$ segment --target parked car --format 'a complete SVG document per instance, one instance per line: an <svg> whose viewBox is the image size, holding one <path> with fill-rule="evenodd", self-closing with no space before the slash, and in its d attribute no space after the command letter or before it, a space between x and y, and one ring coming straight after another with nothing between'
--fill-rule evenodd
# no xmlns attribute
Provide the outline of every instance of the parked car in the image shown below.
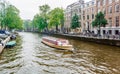
<svg viewBox="0 0 120 74"><path fill-rule="evenodd" d="M6 36L7 35L11 35L11 32L7 31L5 31Z"/></svg>
<svg viewBox="0 0 120 74"><path fill-rule="evenodd" d="M4 34L0 34L0 38L4 39L8 37L8 35Z"/></svg>
<svg viewBox="0 0 120 74"><path fill-rule="evenodd" d="M0 34L11 35L11 33L9 31L5 30L0 30Z"/></svg>

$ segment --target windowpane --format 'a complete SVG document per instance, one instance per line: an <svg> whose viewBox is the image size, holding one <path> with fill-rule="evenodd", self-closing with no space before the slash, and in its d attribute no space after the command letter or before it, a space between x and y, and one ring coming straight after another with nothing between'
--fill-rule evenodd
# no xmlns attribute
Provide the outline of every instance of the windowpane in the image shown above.
<svg viewBox="0 0 120 74"><path fill-rule="evenodd" d="M116 27L120 26L119 25L119 16L117 16L116 19Z"/></svg>
<svg viewBox="0 0 120 74"><path fill-rule="evenodd" d="M119 12L119 4L118 4L116 5L115 6L115 12Z"/></svg>
<svg viewBox="0 0 120 74"><path fill-rule="evenodd" d="M109 2L110 5L112 2L112 0L108 0Z"/></svg>
<svg viewBox="0 0 120 74"><path fill-rule="evenodd" d="M111 12L112 14L112 6L110 6L108 10L110 14Z"/></svg>
<svg viewBox="0 0 120 74"><path fill-rule="evenodd" d="M94 14L92 14L92 19L94 19Z"/></svg>

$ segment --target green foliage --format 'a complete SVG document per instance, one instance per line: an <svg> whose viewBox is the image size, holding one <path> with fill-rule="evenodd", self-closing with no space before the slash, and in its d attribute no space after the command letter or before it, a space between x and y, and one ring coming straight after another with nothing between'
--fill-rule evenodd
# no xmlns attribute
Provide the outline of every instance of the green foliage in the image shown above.
<svg viewBox="0 0 120 74"><path fill-rule="evenodd" d="M73 29L77 29L75 28L80 27L79 22L79 18L77 14L75 14L72 18L71 27Z"/></svg>
<svg viewBox="0 0 120 74"><path fill-rule="evenodd" d="M25 31L28 30L26 31L31 30L32 26L31 25L31 21L29 20L24 20L23 26Z"/></svg>
<svg viewBox="0 0 120 74"><path fill-rule="evenodd" d="M50 10L50 6L45 4L46 5L39 6L40 11L40 15L44 20L45 28L48 28L48 22L47 24L48 18L48 13Z"/></svg>
<svg viewBox="0 0 120 74"><path fill-rule="evenodd" d="M4 20L4 24L10 29L16 29L14 28L21 29L22 27L22 21L20 17L19 16L19 11L15 6L11 5L9 5L6 9L6 14Z"/></svg>
<svg viewBox="0 0 120 74"><path fill-rule="evenodd" d="M47 23L45 19L41 16L37 14L37 16L36 14L33 20L33 23L35 27L41 31L44 30L47 25Z"/></svg>
<svg viewBox="0 0 120 74"><path fill-rule="evenodd" d="M96 16L95 20L92 22L92 26L95 27L95 26L98 27L105 26L107 24L107 20L105 18L104 14L101 12L99 12Z"/></svg>
<svg viewBox="0 0 120 74"><path fill-rule="evenodd" d="M22 26L23 22L20 17L19 15L19 11L15 6L8 4L5 2L3 4L2 2L2 7L0 11L1 17L0 15L1 26L1 30L4 26L4 29L8 29L7 28L11 30L12 29L22 29Z"/></svg>
<svg viewBox="0 0 120 74"><path fill-rule="evenodd" d="M39 6L40 14L43 18L48 19L48 16L47 15L50 9L49 5L41 5L43 6Z"/></svg>
<svg viewBox="0 0 120 74"><path fill-rule="evenodd" d="M4 21L5 17L5 4L7 4L5 0L4 2L0 2L0 7L1 5L0 12L0 20L1 24L0 22L1 28L1 29L6 25L4 23L5 19Z"/></svg>
<svg viewBox="0 0 120 74"><path fill-rule="evenodd" d="M58 25L63 25L64 21L64 10L61 8L56 8L50 11L50 7L47 5L41 5L43 6L39 6L40 13L35 15L33 20L32 21L33 26L41 31L45 29L49 30L47 29L50 28L54 26L56 27L56 30L58 30Z"/></svg>
<svg viewBox="0 0 120 74"><path fill-rule="evenodd" d="M48 23L47 24L48 18L48 13L50 9L51 8L47 5L41 5L43 6L39 6L40 14L37 14L35 15L33 21L32 19L32 24L34 29L39 29L41 31L45 29L46 27L47 29Z"/></svg>
<svg viewBox="0 0 120 74"><path fill-rule="evenodd" d="M64 10L61 8L56 8L52 10L49 14L49 27L56 26L56 32L58 30L58 26L62 24L63 24L64 20Z"/></svg>

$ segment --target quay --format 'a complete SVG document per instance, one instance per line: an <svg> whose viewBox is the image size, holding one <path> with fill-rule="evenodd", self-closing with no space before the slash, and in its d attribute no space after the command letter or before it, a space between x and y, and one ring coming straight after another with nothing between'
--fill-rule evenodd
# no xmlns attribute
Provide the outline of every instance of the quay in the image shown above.
<svg viewBox="0 0 120 74"><path fill-rule="evenodd" d="M84 41L97 43L102 44L114 46L116 46L120 47L120 40L118 39L109 38L97 37L93 37L80 35L73 35L67 34L63 34L57 33L59 34L54 33L52 34L48 34L54 36L58 36L66 38L71 38L72 39Z"/></svg>

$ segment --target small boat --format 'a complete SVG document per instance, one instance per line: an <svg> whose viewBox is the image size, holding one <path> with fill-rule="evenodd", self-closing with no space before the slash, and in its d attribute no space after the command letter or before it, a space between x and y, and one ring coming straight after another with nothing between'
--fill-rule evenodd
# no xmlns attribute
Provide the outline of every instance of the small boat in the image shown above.
<svg viewBox="0 0 120 74"><path fill-rule="evenodd" d="M4 47L5 47L7 42L10 40L10 36L7 37L7 38L3 40L4 39L0 39L0 55L4 49Z"/></svg>
<svg viewBox="0 0 120 74"><path fill-rule="evenodd" d="M10 42L6 43L6 46L7 48L12 47L16 45L16 41L8 41Z"/></svg>
<svg viewBox="0 0 120 74"><path fill-rule="evenodd" d="M51 47L61 49L69 50L73 50L73 46L69 44L69 41L64 39L57 38L51 37L43 37L42 40L43 43Z"/></svg>

